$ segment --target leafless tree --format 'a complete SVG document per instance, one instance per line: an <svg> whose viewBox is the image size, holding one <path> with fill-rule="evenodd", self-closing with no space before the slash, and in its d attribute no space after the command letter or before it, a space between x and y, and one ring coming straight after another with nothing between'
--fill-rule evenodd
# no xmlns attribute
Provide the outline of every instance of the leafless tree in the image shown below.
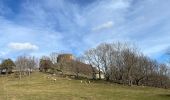
<svg viewBox="0 0 170 100"><path fill-rule="evenodd" d="M113 59L112 55L113 56L112 54L114 50L113 49L111 45L110 44L102 43L104 44L100 44L96 49L97 53L98 51L98 56L100 60L101 66L101 68L103 72L105 75L107 81L109 81L110 77L109 72L109 68L111 67L112 57Z"/></svg>
<svg viewBox="0 0 170 100"><path fill-rule="evenodd" d="M23 78L22 77L23 71L24 73L26 66L26 62L25 64L26 60L26 56L19 56L16 61L15 63L16 65L16 69L19 73L19 79Z"/></svg>
<svg viewBox="0 0 170 100"><path fill-rule="evenodd" d="M37 66L35 59L35 57L30 57L32 56L28 57L24 55L25 56L19 56L16 61L15 63L16 65L16 69L19 73L19 78L21 79L23 74L29 73L27 74L30 75L31 71L36 68L36 64Z"/></svg>
<svg viewBox="0 0 170 100"><path fill-rule="evenodd" d="M35 57L34 56L31 56L27 57L27 63L26 61L27 65L27 70L29 74L30 77L31 72L36 69L36 68L38 64L38 63Z"/></svg>
<svg viewBox="0 0 170 100"><path fill-rule="evenodd" d="M168 76L168 68L165 64L161 64L159 63L155 60L153 60L146 56L137 49L136 46L126 43L116 42L114 43L103 43L101 44L95 48L87 50L84 55L85 55L86 61L90 64L98 68L99 72L102 71L105 75L105 77L107 81L110 80L114 82L126 84L130 85L144 85L151 86L162 87L166 85L168 80L167 76Z"/></svg>
<svg viewBox="0 0 170 100"><path fill-rule="evenodd" d="M93 49L89 49L91 50L86 51L84 55L84 56L88 63L92 65L93 66L97 67L99 76L99 79L101 79L101 63L102 65L101 61L100 54L99 50Z"/></svg>
<svg viewBox="0 0 170 100"><path fill-rule="evenodd" d="M53 51L50 55L50 59L54 65L55 64L57 63L57 58L59 54L60 53L54 52Z"/></svg>
<svg viewBox="0 0 170 100"><path fill-rule="evenodd" d="M112 57L110 58L112 58L110 64L111 62L110 74L111 80L115 81L117 83L124 83L122 82L126 79L124 78L125 76L125 67L122 53L124 49L128 48L127 47L127 44L118 42L117 43L113 43L111 44L113 49L112 49L113 51L111 53Z"/></svg>

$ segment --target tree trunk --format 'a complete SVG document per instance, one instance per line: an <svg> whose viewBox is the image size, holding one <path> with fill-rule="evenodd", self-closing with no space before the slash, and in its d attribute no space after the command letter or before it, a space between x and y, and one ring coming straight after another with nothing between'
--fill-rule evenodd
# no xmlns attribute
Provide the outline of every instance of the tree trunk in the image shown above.
<svg viewBox="0 0 170 100"><path fill-rule="evenodd" d="M110 79L109 75L108 74L107 72L105 76L106 77L106 81L109 81Z"/></svg>
<svg viewBox="0 0 170 100"><path fill-rule="evenodd" d="M19 78L21 81L22 76L22 72L20 70L19 74Z"/></svg>
<svg viewBox="0 0 170 100"><path fill-rule="evenodd" d="M129 86L132 86L132 79L130 75L128 75L128 82Z"/></svg>
<svg viewBox="0 0 170 100"><path fill-rule="evenodd" d="M79 77L79 73L76 73L77 80Z"/></svg>
<svg viewBox="0 0 170 100"><path fill-rule="evenodd" d="M139 80L136 80L136 85L139 86Z"/></svg>
<svg viewBox="0 0 170 100"><path fill-rule="evenodd" d="M101 72L99 67L99 80L101 80Z"/></svg>

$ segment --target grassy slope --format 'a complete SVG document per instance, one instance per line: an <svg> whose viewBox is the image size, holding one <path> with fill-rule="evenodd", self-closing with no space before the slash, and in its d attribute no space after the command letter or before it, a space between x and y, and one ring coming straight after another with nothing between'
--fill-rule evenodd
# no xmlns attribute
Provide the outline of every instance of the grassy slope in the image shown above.
<svg viewBox="0 0 170 100"><path fill-rule="evenodd" d="M38 73L34 73L31 77L24 78L20 81L17 79L12 78L0 77L0 100L170 100L170 90L161 89L157 88L143 87L135 87L137 86L131 87L114 84L110 84L104 83L94 82L88 85L80 83L80 80L69 80L65 78L57 78L57 79L56 83L49 79L47 79L45 74L40 73L36 72Z"/></svg>

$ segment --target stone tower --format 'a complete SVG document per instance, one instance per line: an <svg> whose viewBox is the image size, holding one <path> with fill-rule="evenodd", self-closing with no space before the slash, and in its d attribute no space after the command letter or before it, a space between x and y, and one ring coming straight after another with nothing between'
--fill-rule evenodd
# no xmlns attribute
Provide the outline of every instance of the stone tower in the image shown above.
<svg viewBox="0 0 170 100"><path fill-rule="evenodd" d="M69 62L74 60L74 58L72 54L61 54L59 55L58 56L57 61L58 63L63 62Z"/></svg>

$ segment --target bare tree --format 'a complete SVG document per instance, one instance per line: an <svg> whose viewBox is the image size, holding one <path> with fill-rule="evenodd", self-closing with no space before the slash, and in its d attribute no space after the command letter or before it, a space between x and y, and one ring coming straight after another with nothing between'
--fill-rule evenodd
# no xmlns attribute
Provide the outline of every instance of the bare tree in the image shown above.
<svg viewBox="0 0 170 100"><path fill-rule="evenodd" d="M99 71L99 77L100 75L100 71L102 71L105 75L106 80L110 80L114 82L126 84L130 85L130 86L134 84L135 85L143 85L161 87L166 86L168 81L170 82L168 78L166 77L169 75L168 72L169 71L167 66L165 64L161 64L159 63L155 60L153 60L146 56L141 53L136 47L136 46L126 43L116 42L118 43L103 43L99 45L95 48L90 49L85 52L84 55L86 59L86 63L87 62L93 66L95 66ZM169 54L170 54L170 52L166 53Z"/></svg>
<svg viewBox="0 0 170 100"><path fill-rule="evenodd" d="M51 60L53 64L57 63L57 58L59 54L60 53L52 52L50 55L50 60Z"/></svg>
<svg viewBox="0 0 170 100"><path fill-rule="evenodd" d="M107 81L108 81L110 77L109 76L109 72L108 74L109 70L110 62L110 58L111 54L110 56L112 49L111 51L111 46L109 44L103 43L104 44L100 44L96 49L96 50L98 54L98 56L100 60L102 70L105 75Z"/></svg>
<svg viewBox="0 0 170 100"><path fill-rule="evenodd" d="M101 79L101 59L99 55L100 55L99 51L95 49L91 49L85 52L84 56L88 63L92 65L93 66L97 67L99 76L99 79Z"/></svg>
<svg viewBox="0 0 170 100"><path fill-rule="evenodd" d="M36 58L33 56L29 56L31 57L27 57L27 69L30 77L31 72L35 69L36 69L38 63L37 62Z"/></svg>
<svg viewBox="0 0 170 100"><path fill-rule="evenodd" d="M22 75L26 74L27 72L29 76L30 74L31 73L33 69L35 69L37 64L35 60L35 57L30 57L32 56L28 57L24 55L25 56L19 56L16 61L15 63L16 65L16 69L19 73L19 77L21 80L22 76Z"/></svg>
<svg viewBox="0 0 170 100"><path fill-rule="evenodd" d="M118 83L124 83L122 82L126 79L124 78L125 76L125 67L122 53L124 49L128 48L127 47L127 44L118 42L117 43L113 43L111 44L113 49L112 48L111 56L112 54L111 60L110 64L111 62L110 74L111 80L112 80Z"/></svg>
<svg viewBox="0 0 170 100"><path fill-rule="evenodd" d="M15 63L16 65L16 69L19 73L19 79L23 78L22 77L23 72L25 71L26 63L25 64L26 60L26 56L19 56L16 61Z"/></svg>
<svg viewBox="0 0 170 100"><path fill-rule="evenodd" d="M148 67L148 63L146 62L148 62L146 57L142 55L138 55L137 59L136 66L134 66L133 71L132 78L133 76L134 84L139 85L140 81L146 77L146 74L148 69L147 69Z"/></svg>

